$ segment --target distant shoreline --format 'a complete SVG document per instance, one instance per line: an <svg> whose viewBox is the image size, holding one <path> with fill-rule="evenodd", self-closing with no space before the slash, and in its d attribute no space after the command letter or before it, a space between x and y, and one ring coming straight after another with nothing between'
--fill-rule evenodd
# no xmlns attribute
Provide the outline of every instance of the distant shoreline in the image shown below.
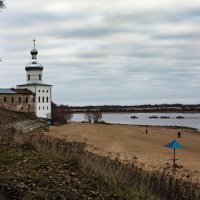
<svg viewBox="0 0 200 200"><path fill-rule="evenodd" d="M140 127L144 127L157 128L176 129L186 129L194 131L199 132L198 129L190 127L184 126L179 126L167 125L169 126L165 125L147 125L133 124L129 124L115 123L111 123L107 122L103 123L99 122L101 123L91 123L85 122L83 123L102 125L100 124L107 125L124 125L129 126ZM73 120L70 122L77 123L82 123L84 122L73 121Z"/></svg>
<svg viewBox="0 0 200 200"><path fill-rule="evenodd" d="M93 112L112 113L160 113L200 113L200 104L156 104L154 105L148 104L144 105L124 105L126 106L118 105L107 105L91 106L93 105L87 106L75 106L61 105L57 105L57 111L69 113L80 113Z"/></svg>
<svg viewBox="0 0 200 200"><path fill-rule="evenodd" d="M139 111L100 111L98 112L107 113L181 113L185 114L186 113L191 114L189 113L193 114L196 113L200 113L200 111L165 111L151 110L149 111L145 110L141 110ZM78 111L72 110L69 112L76 114L89 112L96 112L96 110L84 110L80 111L80 110Z"/></svg>
<svg viewBox="0 0 200 200"><path fill-rule="evenodd" d="M198 131L200 130L199 121L200 117L200 113L188 113L190 112L184 113L176 113L178 112L170 113L159 113L161 112L153 113L139 113L119 112L103 112L102 115L102 123L115 124L136 125L140 126L163 127L188 128L187 129ZM80 122L85 120L85 116L84 113L74 113L74 118L73 116L72 121L78 121Z"/></svg>

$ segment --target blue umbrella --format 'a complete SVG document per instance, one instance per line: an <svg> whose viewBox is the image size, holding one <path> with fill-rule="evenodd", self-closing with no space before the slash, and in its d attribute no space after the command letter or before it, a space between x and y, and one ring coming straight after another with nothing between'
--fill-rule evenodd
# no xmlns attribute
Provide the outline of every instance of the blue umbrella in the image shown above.
<svg viewBox="0 0 200 200"><path fill-rule="evenodd" d="M175 159L176 161L175 154L175 149L181 148L185 148L185 146L179 143L175 140L173 140L173 141L166 145L164 145L165 147L174 149L174 155L173 162L173 166L175 166Z"/></svg>

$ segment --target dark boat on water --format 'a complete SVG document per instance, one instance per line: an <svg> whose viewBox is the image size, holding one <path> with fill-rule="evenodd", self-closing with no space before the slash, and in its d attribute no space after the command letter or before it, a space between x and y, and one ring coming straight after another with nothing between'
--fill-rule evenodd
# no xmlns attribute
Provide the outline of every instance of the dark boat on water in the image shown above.
<svg viewBox="0 0 200 200"><path fill-rule="evenodd" d="M131 119L137 119L138 117L134 115L135 116L131 116Z"/></svg>
<svg viewBox="0 0 200 200"><path fill-rule="evenodd" d="M168 116L162 116L159 118L166 119L171 118Z"/></svg>
<svg viewBox="0 0 200 200"><path fill-rule="evenodd" d="M156 116L149 116L149 118L159 118Z"/></svg>
<svg viewBox="0 0 200 200"><path fill-rule="evenodd" d="M185 117L181 116L178 116L175 118L179 119L183 119Z"/></svg>

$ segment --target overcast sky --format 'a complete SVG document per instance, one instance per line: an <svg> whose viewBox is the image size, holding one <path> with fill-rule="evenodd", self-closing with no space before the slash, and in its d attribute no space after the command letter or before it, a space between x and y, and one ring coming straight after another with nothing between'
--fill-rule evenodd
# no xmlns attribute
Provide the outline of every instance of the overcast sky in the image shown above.
<svg viewBox="0 0 200 200"><path fill-rule="evenodd" d="M16 0L6 0L7 9L0 12L0 56L2 60L0 64L0 88L6 88L25 83L25 65L31 60L30 51L33 45L32 39L36 38L36 47L39 52L38 61L44 65L44 83L53 84L53 101L59 104L78 105L93 105L118 104L125 105L165 103L200 103L200 0L194 0L104 0Z"/></svg>

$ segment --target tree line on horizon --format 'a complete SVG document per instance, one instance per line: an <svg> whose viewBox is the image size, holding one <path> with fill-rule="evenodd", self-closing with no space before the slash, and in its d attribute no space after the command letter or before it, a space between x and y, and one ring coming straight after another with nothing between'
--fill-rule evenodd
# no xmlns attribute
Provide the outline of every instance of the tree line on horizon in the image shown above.
<svg viewBox="0 0 200 200"><path fill-rule="evenodd" d="M77 112L85 112L83 113L92 112L98 112L96 111L103 112L142 112L140 111L149 112L162 112L160 111L167 112L175 112L179 111L186 112L200 112L200 104L153 104L145 104L143 105L124 105L126 106L118 105L112 105L92 106L74 106L62 105L58 105L58 107L60 110L64 110L69 111L72 113Z"/></svg>

